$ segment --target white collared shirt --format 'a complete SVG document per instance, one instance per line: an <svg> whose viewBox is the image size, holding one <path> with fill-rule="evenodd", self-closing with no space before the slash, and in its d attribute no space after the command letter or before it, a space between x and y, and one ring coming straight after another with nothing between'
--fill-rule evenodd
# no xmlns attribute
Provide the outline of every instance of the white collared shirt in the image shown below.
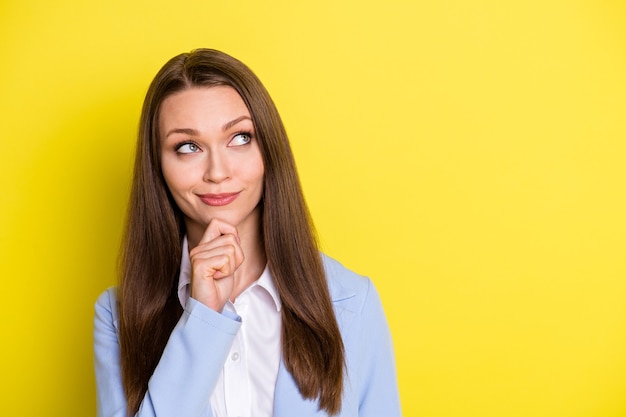
<svg viewBox="0 0 626 417"><path fill-rule="evenodd" d="M233 303L229 301L223 309L241 316L242 324L236 336L215 388L210 398L210 402L214 417L271 417L273 413L274 394L281 354L281 302L268 267L266 267L259 279L242 292ZM184 308L189 298L191 277L191 266L187 238L183 243L183 249L178 289L179 299Z"/></svg>

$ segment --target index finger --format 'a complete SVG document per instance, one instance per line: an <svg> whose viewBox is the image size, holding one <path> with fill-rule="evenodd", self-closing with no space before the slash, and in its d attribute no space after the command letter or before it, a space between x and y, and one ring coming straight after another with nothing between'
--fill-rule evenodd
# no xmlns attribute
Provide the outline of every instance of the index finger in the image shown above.
<svg viewBox="0 0 626 417"><path fill-rule="evenodd" d="M209 242L218 237L225 234L232 234L239 240L237 228L234 226L228 223L214 217L209 223L199 243L201 244Z"/></svg>

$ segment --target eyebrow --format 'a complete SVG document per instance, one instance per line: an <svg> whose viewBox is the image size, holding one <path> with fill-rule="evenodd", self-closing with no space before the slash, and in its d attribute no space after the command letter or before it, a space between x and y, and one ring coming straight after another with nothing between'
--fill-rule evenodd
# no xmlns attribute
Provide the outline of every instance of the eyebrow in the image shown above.
<svg viewBox="0 0 626 417"><path fill-rule="evenodd" d="M228 122L223 125L222 130L225 132L237 124L244 120L250 120L251 122L251 118L249 116L245 116L245 115L237 118Z"/></svg>
<svg viewBox="0 0 626 417"><path fill-rule="evenodd" d="M185 134L191 136L198 136L198 131L194 129L188 128L177 128L169 131L165 136L167 139L170 135L178 133Z"/></svg>
<svg viewBox="0 0 626 417"><path fill-rule="evenodd" d="M184 134L191 136L199 136L199 132L197 130L189 128L176 128L169 131L165 136L166 138L173 134L179 133ZM225 132L242 121L245 120L253 120L248 116L241 116L226 123L222 127L222 131Z"/></svg>

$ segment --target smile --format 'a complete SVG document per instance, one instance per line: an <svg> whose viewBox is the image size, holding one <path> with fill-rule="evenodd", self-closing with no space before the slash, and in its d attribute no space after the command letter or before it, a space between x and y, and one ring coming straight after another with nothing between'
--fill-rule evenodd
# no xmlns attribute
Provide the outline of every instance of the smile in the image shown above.
<svg viewBox="0 0 626 417"><path fill-rule="evenodd" d="M240 192L233 193L213 194L209 194L197 195L203 203L210 206L222 206L227 205L231 203L239 196Z"/></svg>

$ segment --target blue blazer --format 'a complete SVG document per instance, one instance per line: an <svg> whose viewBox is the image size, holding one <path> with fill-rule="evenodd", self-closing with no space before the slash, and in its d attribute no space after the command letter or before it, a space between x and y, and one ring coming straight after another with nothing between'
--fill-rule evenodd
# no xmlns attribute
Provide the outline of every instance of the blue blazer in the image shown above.
<svg viewBox="0 0 626 417"><path fill-rule="evenodd" d="M340 417L395 417L401 415L394 356L391 337L379 297L371 281L350 271L331 258L324 255L323 259L333 305L345 347L346 368ZM147 391L136 417L212 417L209 399L227 356L232 342L241 324L240 319L217 313L194 299L190 299L165 348L162 357L149 382ZM122 387L115 289L109 289L98 298L95 309L94 343L98 417L126 417L126 402ZM328 416L325 412L319 411L317 401L303 399L292 377L281 360L275 390L274 417L301 417Z"/></svg>

